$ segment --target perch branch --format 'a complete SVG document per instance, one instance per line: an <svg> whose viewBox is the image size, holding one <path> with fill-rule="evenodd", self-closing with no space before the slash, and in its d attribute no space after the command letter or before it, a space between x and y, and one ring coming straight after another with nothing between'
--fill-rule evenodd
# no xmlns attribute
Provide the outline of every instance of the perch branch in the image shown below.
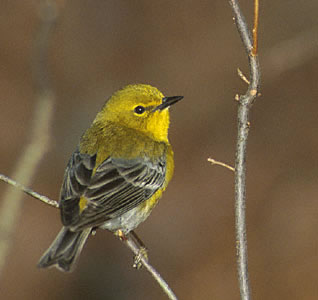
<svg viewBox="0 0 318 300"><path fill-rule="evenodd" d="M248 275L248 257L247 253L246 224L245 210L246 204L246 151L249 129L250 128L249 115L250 109L258 93L260 78L260 72L258 59L257 46L258 32L257 34L258 22L258 14L259 7L258 0L254 1L254 16L253 41L251 37L247 24L236 0L229 0L234 14L236 26L248 57L250 72L250 82L246 93L238 97L238 129L236 150L235 171L235 212L237 263L241 300L250 300L250 289Z"/></svg>
<svg viewBox="0 0 318 300"><path fill-rule="evenodd" d="M21 190L28 195L45 203L54 207L58 208L59 206L58 202L47 197L39 194L40 193L35 192L29 188L28 188L17 182L2 174L0 174L0 180L1 180L15 187L16 188Z"/></svg>
<svg viewBox="0 0 318 300"><path fill-rule="evenodd" d="M135 242L131 237L132 236L128 235L126 240L122 240L126 245L135 255L135 256L139 256L140 261L142 264L153 277L161 287L164 292L165 292L169 299L173 300L177 300L177 297L166 282L157 271L148 261L143 255L140 255L140 247L137 246Z"/></svg>

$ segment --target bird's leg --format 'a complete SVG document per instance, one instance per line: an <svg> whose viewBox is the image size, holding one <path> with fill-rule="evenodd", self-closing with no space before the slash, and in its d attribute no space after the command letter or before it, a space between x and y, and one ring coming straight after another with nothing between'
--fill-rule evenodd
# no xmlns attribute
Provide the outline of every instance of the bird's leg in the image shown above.
<svg viewBox="0 0 318 300"><path fill-rule="evenodd" d="M118 229L120 230L117 230L114 234L119 237L120 240L122 241L126 241L127 239L127 237L122 230Z"/></svg>

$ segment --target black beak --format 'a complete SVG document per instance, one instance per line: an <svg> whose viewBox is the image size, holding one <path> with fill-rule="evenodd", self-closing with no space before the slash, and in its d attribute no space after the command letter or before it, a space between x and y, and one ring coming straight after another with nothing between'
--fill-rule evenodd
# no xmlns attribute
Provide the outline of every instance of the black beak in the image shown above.
<svg viewBox="0 0 318 300"><path fill-rule="evenodd" d="M162 110L169 107L184 98L183 96L172 96L170 97L165 97L162 99L162 103L156 107L155 107L153 111Z"/></svg>

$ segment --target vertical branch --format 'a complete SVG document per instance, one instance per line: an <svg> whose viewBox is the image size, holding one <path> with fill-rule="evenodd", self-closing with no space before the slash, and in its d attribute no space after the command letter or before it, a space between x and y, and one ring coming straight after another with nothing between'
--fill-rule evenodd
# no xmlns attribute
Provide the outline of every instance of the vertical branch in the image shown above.
<svg viewBox="0 0 318 300"><path fill-rule="evenodd" d="M238 97L238 130L236 150L235 171L235 193L236 239L237 261L237 266L239 281L241 299L250 300L250 290L248 274L248 258L247 251L246 228L246 219L245 215L246 207L246 149L250 124L249 119L249 113L253 103L257 95L260 81L260 72L257 51L257 45L258 11L259 7L258 0L254 0L254 10L255 12L253 34L253 42L250 33L248 29L247 24L236 0L230 0L235 19L236 25L246 52L248 57L250 72L250 82L246 94Z"/></svg>
<svg viewBox="0 0 318 300"><path fill-rule="evenodd" d="M32 179L38 165L48 148L50 136L50 124L52 117L54 96L48 82L47 69L47 51L49 35L55 23L56 11L55 7L50 1L44 1L43 10L41 16L41 20L40 29L34 43L32 66L33 76L37 91L35 108L30 131L30 142L25 148L21 156L18 160L14 171L12 177L19 181L29 185ZM13 235L17 221L21 213L23 194L18 190L9 186L3 197L0 210L0 276L3 271L7 256L8 256Z"/></svg>

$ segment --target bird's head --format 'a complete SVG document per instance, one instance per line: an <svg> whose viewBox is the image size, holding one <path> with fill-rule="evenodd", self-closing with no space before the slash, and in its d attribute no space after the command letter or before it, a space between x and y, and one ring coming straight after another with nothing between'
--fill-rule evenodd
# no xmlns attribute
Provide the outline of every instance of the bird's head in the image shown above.
<svg viewBox="0 0 318 300"><path fill-rule="evenodd" d="M120 126L128 127L142 132L159 141L168 141L169 115L169 107L183 98L182 96L165 97L157 88L144 84L138 84L134 85L129 85L118 91L112 95L103 108L98 117L99 121L116 123Z"/></svg>

